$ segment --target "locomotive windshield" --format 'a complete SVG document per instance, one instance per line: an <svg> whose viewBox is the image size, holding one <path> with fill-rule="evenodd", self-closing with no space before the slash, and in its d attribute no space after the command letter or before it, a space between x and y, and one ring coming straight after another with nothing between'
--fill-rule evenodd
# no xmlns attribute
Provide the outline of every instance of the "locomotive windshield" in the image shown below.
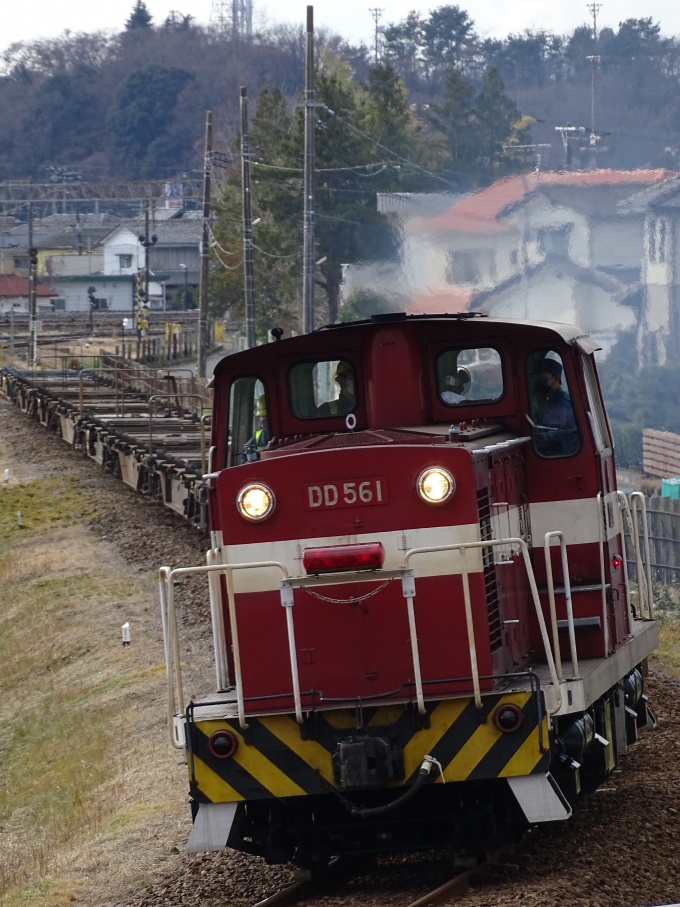
<svg viewBox="0 0 680 907"><path fill-rule="evenodd" d="M437 390L442 403L451 406L474 403L490 403L501 399L504 389L501 356L494 348L448 349L438 355L436 362Z"/></svg>
<svg viewBox="0 0 680 907"><path fill-rule="evenodd" d="M262 381L257 376L246 376L237 379L231 386L229 409L229 441L228 466L239 465L258 458L259 453L270 441L270 434L265 391Z"/></svg>
<svg viewBox="0 0 680 907"><path fill-rule="evenodd" d="M529 384L530 416L532 427L532 438L534 449L539 456L550 458L566 457L576 454L580 448L580 439L562 360L558 353L543 348L532 353L527 359L527 375Z"/></svg>
<svg viewBox="0 0 680 907"><path fill-rule="evenodd" d="M357 385L355 369L348 360L319 360L298 363L291 368L289 375L289 392L291 409L295 416L301 419L312 419L346 415L356 409L357 397Z"/></svg>

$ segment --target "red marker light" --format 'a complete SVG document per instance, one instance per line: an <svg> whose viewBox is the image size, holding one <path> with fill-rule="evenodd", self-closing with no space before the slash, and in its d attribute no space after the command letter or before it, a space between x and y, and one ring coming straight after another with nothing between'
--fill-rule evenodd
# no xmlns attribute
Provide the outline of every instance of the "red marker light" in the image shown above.
<svg viewBox="0 0 680 907"><path fill-rule="evenodd" d="M382 543L362 543L351 545L332 546L303 549L303 566L308 574L314 574L352 570L377 569L382 567L385 555Z"/></svg>
<svg viewBox="0 0 680 907"><path fill-rule="evenodd" d="M493 716L493 722L497 729L503 733L512 733L520 728L524 719L524 714L518 706L512 703L507 703L497 708Z"/></svg>
<svg viewBox="0 0 680 907"><path fill-rule="evenodd" d="M238 739L234 733L228 730L217 730L210 738L208 742L208 747L209 751L215 758L224 759L229 758L234 755L238 747Z"/></svg>
<svg viewBox="0 0 680 907"><path fill-rule="evenodd" d="M622 557L615 553L612 558L611 562L613 569L618 569L622 566L623 562Z"/></svg>

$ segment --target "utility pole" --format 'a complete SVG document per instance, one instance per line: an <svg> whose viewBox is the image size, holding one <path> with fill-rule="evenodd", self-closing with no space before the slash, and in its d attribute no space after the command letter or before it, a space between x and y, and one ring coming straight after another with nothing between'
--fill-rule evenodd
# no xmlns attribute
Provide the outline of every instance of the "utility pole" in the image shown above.
<svg viewBox="0 0 680 907"><path fill-rule="evenodd" d="M247 348L253 348L256 344L254 292L254 278L252 224L251 190L250 183L250 152L248 132L248 122L247 89L242 86L240 90L241 132L241 162L242 186L244 282Z"/></svg>
<svg viewBox="0 0 680 907"><path fill-rule="evenodd" d="M597 33L597 17L598 13L602 6L602 3L591 2L593 3L587 4L587 8L591 14L593 18L593 39L596 43L598 38Z"/></svg>
<svg viewBox="0 0 680 907"><path fill-rule="evenodd" d="M37 252L33 243L33 208L32 201L29 201L28 212L28 247L29 269L29 285L28 289L29 297L29 346L27 358L28 367L34 367L37 363L37 325L36 321L37 313L36 297L37 279Z"/></svg>
<svg viewBox="0 0 680 907"><path fill-rule="evenodd" d="M595 126L595 98L596 76L596 66L600 63L601 59L600 55L591 55L586 58L590 61L591 67L591 118L589 144L587 149L591 154L590 168L595 170L597 162L597 152L606 149L598 149L597 144L601 137L596 133Z"/></svg>
<svg viewBox="0 0 680 907"><path fill-rule="evenodd" d="M556 126L555 131L560 132L565 153L565 168L567 171L571 170L572 158L572 151L571 140L575 132L583 132L585 131L584 127L575 127L570 123L568 123L564 126Z"/></svg>
<svg viewBox="0 0 680 907"><path fill-rule="evenodd" d="M145 201L145 233L139 235L138 239L144 250L144 282L143 293L140 298L136 317L136 326L138 334L138 343L140 342L144 332L148 329L148 322L150 307L150 296L149 292L150 272L150 257L149 250L157 241L157 237L155 233L150 236L149 210L150 206L148 197Z"/></svg>
<svg viewBox="0 0 680 907"><path fill-rule="evenodd" d="M150 280L150 260L149 249L157 242L157 238L156 234L149 235L150 223L150 204L149 199L145 199L145 233L139 235L139 241L145 250L144 265L144 304L149 308L150 302L149 286Z"/></svg>
<svg viewBox="0 0 680 907"><path fill-rule="evenodd" d="M379 61L379 22L383 12L383 8L368 8L374 20L375 26L374 39L374 43L375 65L377 65Z"/></svg>
<svg viewBox="0 0 680 907"><path fill-rule="evenodd" d="M313 6L309 5L307 11L305 88L305 99L304 182L303 258L303 332L308 333L314 331L314 280L315 258L315 224L314 201L315 131L314 51Z"/></svg>
<svg viewBox="0 0 680 907"><path fill-rule="evenodd" d="M208 292L209 270L210 228L211 176L212 133L212 111L207 111L206 118L204 161L202 224L202 236L200 250L199 294L198 347L198 360L197 369L198 377L206 378L208 335Z"/></svg>

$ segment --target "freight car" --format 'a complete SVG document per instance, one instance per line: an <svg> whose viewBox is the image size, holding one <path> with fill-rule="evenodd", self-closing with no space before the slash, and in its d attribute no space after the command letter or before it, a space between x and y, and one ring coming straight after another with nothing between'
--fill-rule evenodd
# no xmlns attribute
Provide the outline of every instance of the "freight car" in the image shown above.
<svg viewBox="0 0 680 907"><path fill-rule="evenodd" d="M321 871L333 855L448 847L464 861L533 823L567 819L578 793L595 789L615 767L640 730L654 723L644 691L645 660L657 645L648 558L643 566L646 520L642 495L627 497L617 490L612 436L598 384L593 341L573 326L494 319L474 315L409 317L396 313L288 338L226 357L215 368L212 434L208 473L211 544L206 567L160 570L160 594L166 645L170 740L186 751L194 822L187 848L193 852L231 847ZM174 587L181 576L203 572L209 579L216 668L215 693L197 701L184 701ZM623 522L628 520L638 583L630 591Z"/></svg>

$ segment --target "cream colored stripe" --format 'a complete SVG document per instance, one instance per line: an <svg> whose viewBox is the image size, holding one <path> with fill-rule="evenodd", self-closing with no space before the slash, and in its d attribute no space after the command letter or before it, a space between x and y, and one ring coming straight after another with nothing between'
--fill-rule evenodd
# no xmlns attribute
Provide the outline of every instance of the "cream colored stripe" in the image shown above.
<svg viewBox="0 0 680 907"><path fill-rule="evenodd" d="M405 550L413 548L432 547L480 541L479 527L476 523L453 526L433 527L351 535L285 540L239 545L223 545L223 563L247 563L268 560L277 561L285 565L291 576L304 575L301 559L304 548L372 542L382 542L385 550L384 570L397 569L403 565ZM418 577L460 574L460 557L452 551L421 555L413 559L412 564ZM278 590L281 572L274 568L252 570L239 570L234 573L235 592L257 592ZM481 553L478 549L467 554L469 572L482 572Z"/></svg>

